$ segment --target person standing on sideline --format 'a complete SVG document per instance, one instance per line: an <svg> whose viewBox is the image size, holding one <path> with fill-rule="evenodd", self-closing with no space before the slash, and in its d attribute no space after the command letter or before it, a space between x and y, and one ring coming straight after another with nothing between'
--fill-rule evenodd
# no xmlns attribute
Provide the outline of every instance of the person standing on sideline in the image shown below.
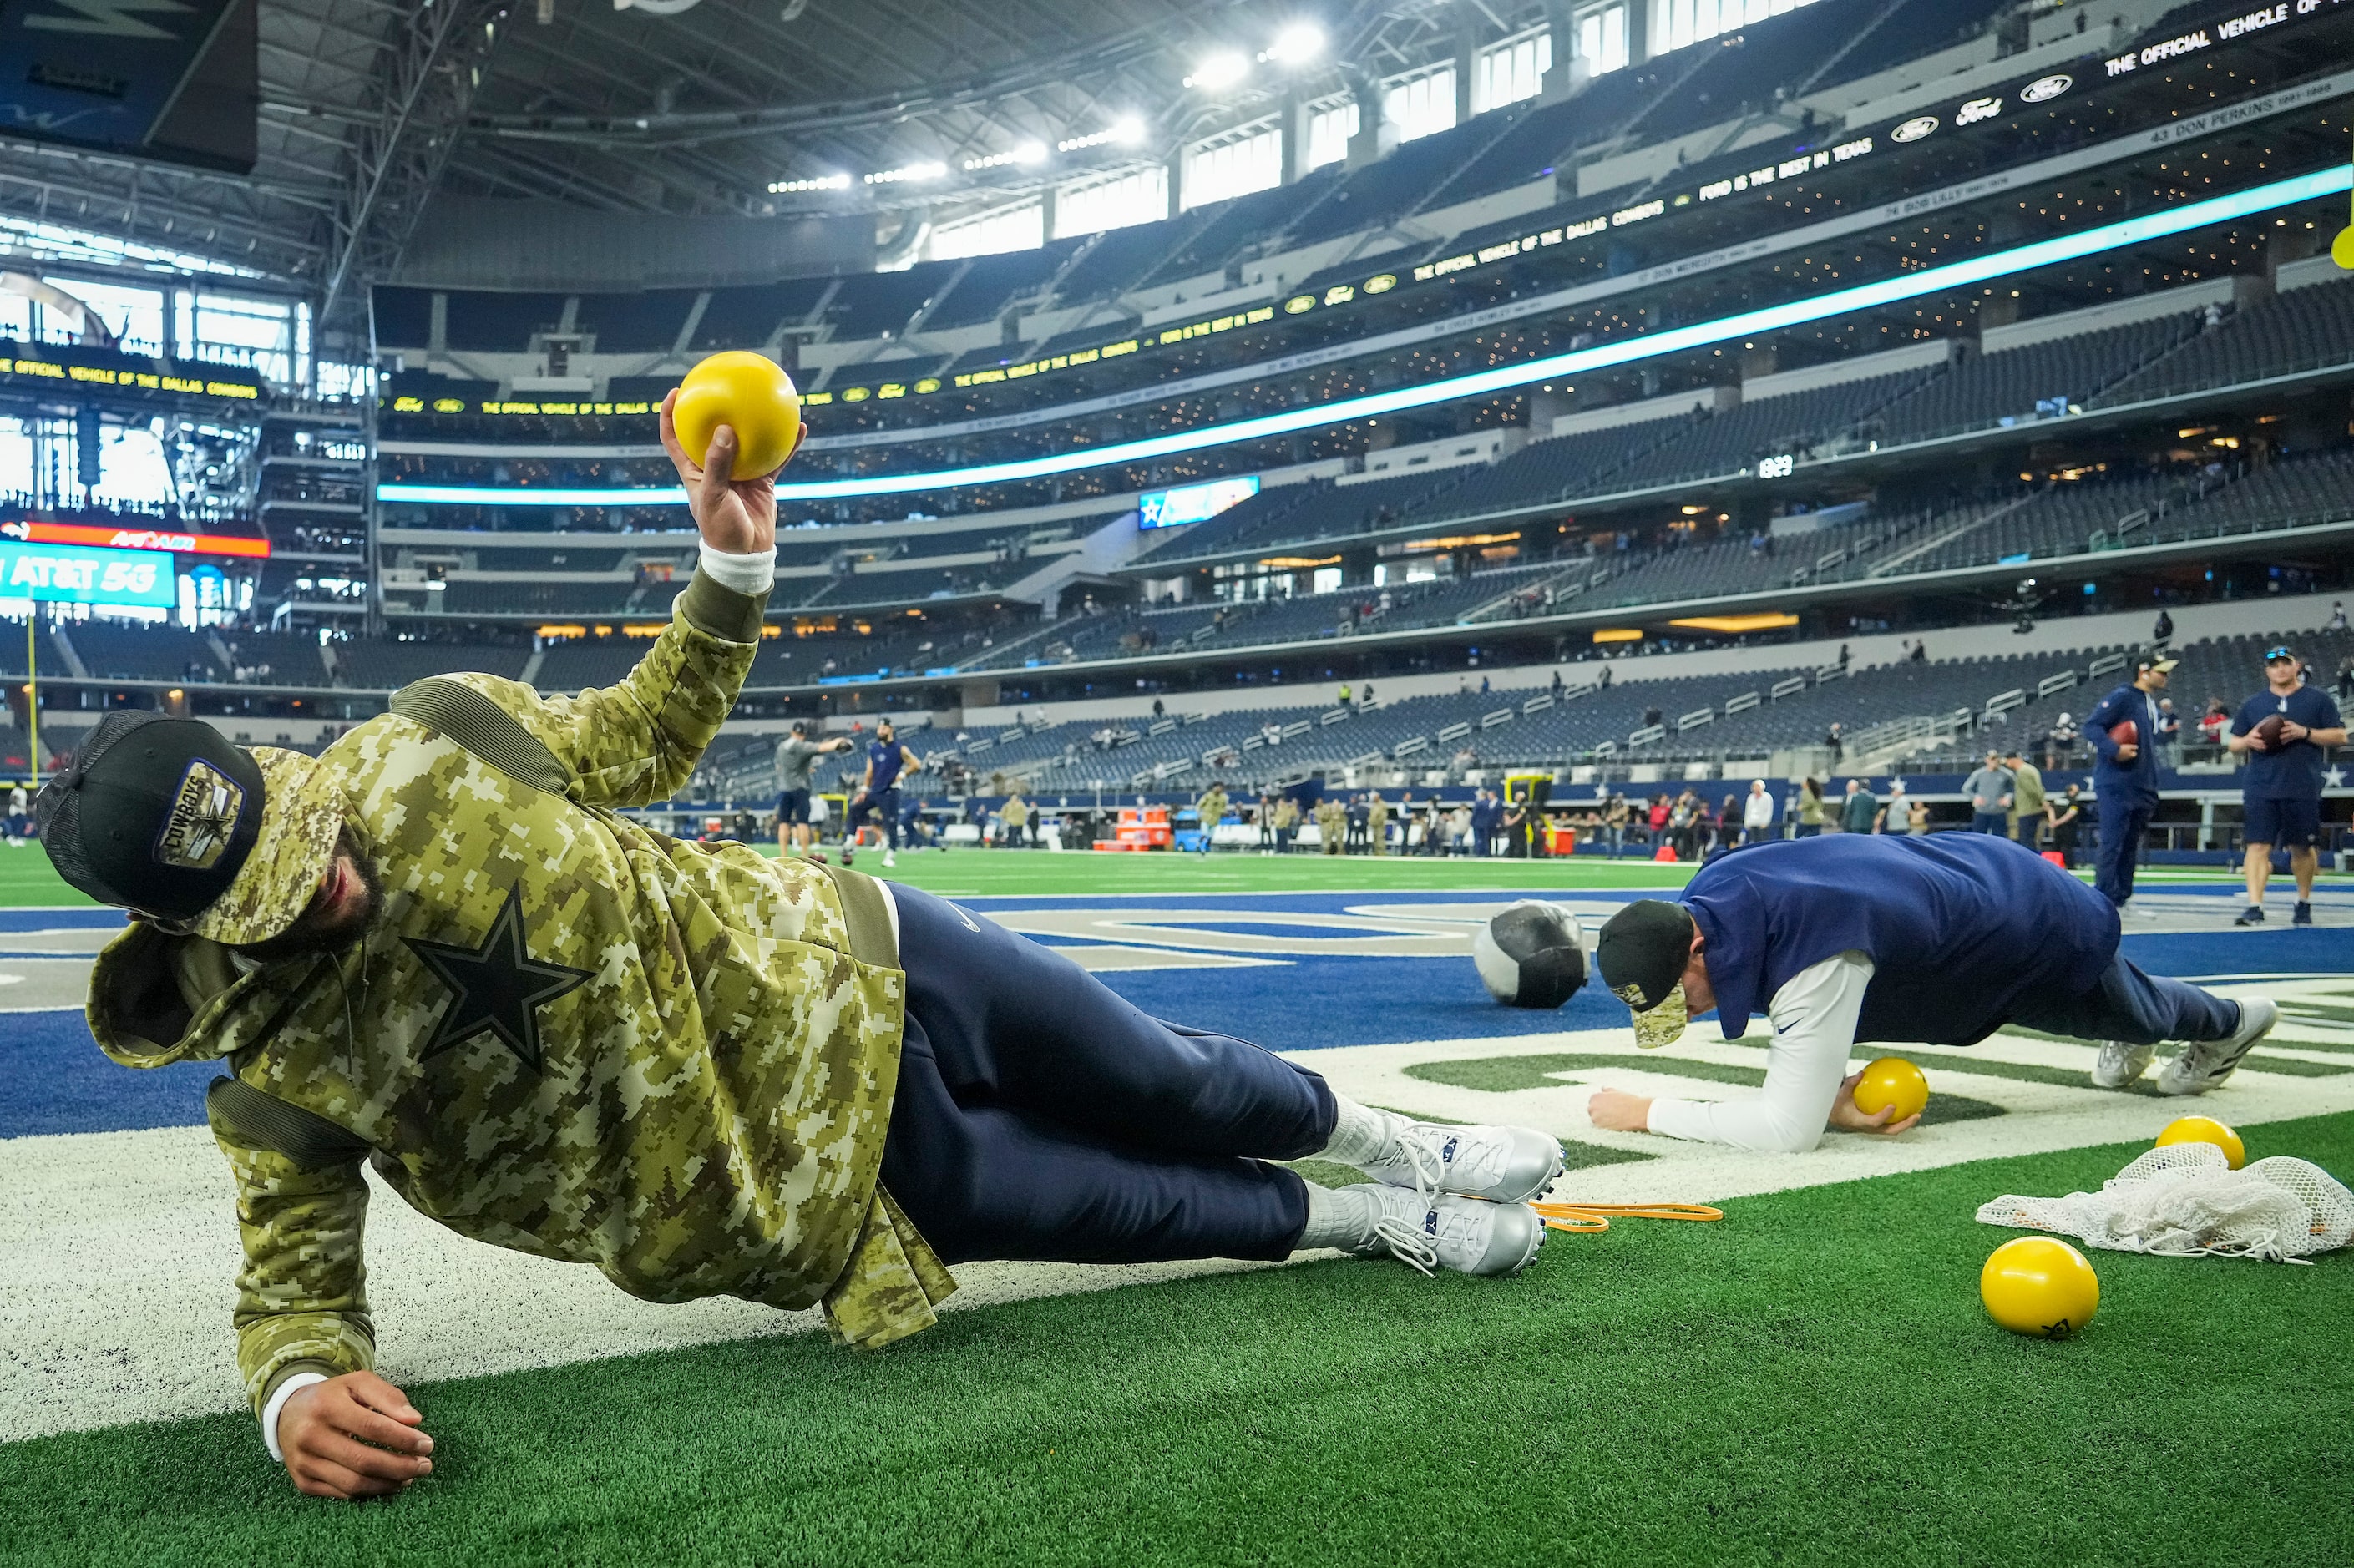
<svg viewBox="0 0 2354 1568"><path fill-rule="evenodd" d="M2046 793L2040 769L2026 758L2023 748L2014 746L2005 760L2013 779L2013 797L2009 810L2009 836L2031 850L2040 850L2041 829L2043 823Z"/></svg>
<svg viewBox="0 0 2354 1568"><path fill-rule="evenodd" d="M1776 810L1775 802L1763 779L1753 779L1743 810L1743 844L1754 844L1766 842L1773 836Z"/></svg>
<svg viewBox="0 0 2354 1568"><path fill-rule="evenodd" d="M2266 690L2246 701L2233 723L2226 746L2247 759L2243 775L2244 863L2250 905L2234 924L2250 927L2264 921L2263 901L2274 845L2286 845L2298 894L2292 924L2312 925L2310 896L2317 870L2324 747L2345 745L2349 735L2338 708L2327 693L2302 683L2303 661L2286 645L2274 645L2265 652ZM2257 727L2276 716L2282 721L2276 737L2269 746L2256 736Z"/></svg>
<svg viewBox="0 0 2354 1568"><path fill-rule="evenodd" d="M1366 807L1366 832L1370 854L1381 857L1386 853L1386 832L1390 813L1388 805L1376 789L1369 797Z"/></svg>
<svg viewBox="0 0 2354 1568"><path fill-rule="evenodd" d="M1924 836L1929 832L1929 809L1925 800L1916 799L1910 801L1904 818L1904 832L1911 836Z"/></svg>
<svg viewBox="0 0 2354 1568"><path fill-rule="evenodd" d="M1802 839L1819 836L1824 831L1827 804L1820 781L1811 776L1805 779L1798 796L1797 837Z"/></svg>
<svg viewBox="0 0 2354 1568"><path fill-rule="evenodd" d="M2002 767L1999 752L1988 750L1980 767L1965 780L1964 792L1969 800L1973 814L1970 832L2007 836L2009 815L2014 800L2012 775Z"/></svg>
<svg viewBox="0 0 2354 1568"><path fill-rule="evenodd" d="M1875 795L1865 788L1861 779L1851 778L1848 782L1847 790L1840 810L1840 825L1842 832L1850 833L1868 833L1873 831L1879 801Z"/></svg>
<svg viewBox="0 0 2354 1568"><path fill-rule="evenodd" d="M1693 1016L1715 1010L1723 1037L1741 1039L1761 1012L1773 1025L1762 1093L1749 1100L1656 1098L1598 1087L1587 1105L1593 1126L1785 1153L1814 1150L1826 1129L1900 1134L1918 1119L1859 1109L1847 1061L1858 1044L1895 1041L1971 1046L2008 1023L2100 1044L2090 1082L2111 1091L2134 1088L2163 1040L2185 1043L2155 1078L2158 1095L2201 1096L2224 1083L2280 1016L2270 999L2229 1000L2181 980L2147 974L2122 952L2115 909L2073 876L1999 837L1951 833L1923 837L1839 838L1772 844L1716 862L1694 876L1678 901L1631 902L1601 927L1595 964L1609 991L1630 1007L1637 1045L1652 1049L1674 1044Z"/></svg>
<svg viewBox="0 0 2354 1568"><path fill-rule="evenodd" d="M855 839L863 817L872 813L882 824L885 837L885 867L894 867L902 824L899 779L920 770L923 765L915 753L897 741L893 722L886 717L878 721L875 737L869 745L861 789L854 798L845 815L843 858L845 865L852 862Z"/></svg>
<svg viewBox="0 0 2354 1568"><path fill-rule="evenodd" d="M2095 750L2094 789L2098 816L2095 886L2120 909L2139 915L2131 906L2138 853L2158 800L2156 739L2158 729L2158 700L2178 661L2154 652L2138 659L2133 682L2114 690L2087 715L2083 730ZM2129 723L2131 739L2120 740L2114 732Z"/></svg>
<svg viewBox="0 0 2354 1568"><path fill-rule="evenodd" d="M1276 853L1288 855L1291 851L1294 838L1299 824L1300 813L1297 803L1288 793L1275 801L1272 818Z"/></svg>
<svg viewBox="0 0 2354 1568"><path fill-rule="evenodd" d="M811 813L811 773L818 757L850 750L853 743L845 736L822 742L809 740L810 721L799 719L792 721L790 736L777 744L774 756L775 779L779 793L777 811L777 840L780 854L790 853L810 853L814 846Z"/></svg>
<svg viewBox="0 0 2354 1568"><path fill-rule="evenodd" d="M1000 812L1003 829L1002 846L1010 848L1025 848L1029 838L1030 809L1017 790L1008 796Z"/></svg>
<svg viewBox="0 0 2354 1568"><path fill-rule="evenodd" d="M1872 831L1875 833L1903 832L1906 829L1910 805L1903 782L1900 778L1892 781L1890 793L1875 814Z"/></svg>
<svg viewBox="0 0 2354 1568"><path fill-rule="evenodd" d="M2062 867L2073 869L2084 806L2081 787L2073 782L2067 785L2062 797L2047 799L2044 817L2051 831L2053 850L2061 855Z"/></svg>
<svg viewBox="0 0 2354 1568"><path fill-rule="evenodd" d="M1502 814L1500 806L1492 792L1483 788L1477 792L1470 812L1470 822L1472 841L1470 853L1476 856L1486 858L1493 853L1493 841L1498 832Z"/></svg>
<svg viewBox="0 0 2354 1568"><path fill-rule="evenodd" d="M29 824L27 821L28 800L27 787L20 783L10 789L8 811L5 830L5 842L10 849L21 847L29 836Z"/></svg>

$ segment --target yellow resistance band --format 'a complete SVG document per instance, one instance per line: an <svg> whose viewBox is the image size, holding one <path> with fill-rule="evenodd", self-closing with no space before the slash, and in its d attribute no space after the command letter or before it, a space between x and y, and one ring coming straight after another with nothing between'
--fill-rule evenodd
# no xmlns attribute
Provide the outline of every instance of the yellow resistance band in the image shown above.
<svg viewBox="0 0 2354 1568"><path fill-rule="evenodd" d="M1549 1229L1583 1233L1607 1231L1611 1217L1710 1222L1723 1219L1723 1211L1708 1205L1677 1203L1620 1204L1578 1202L1541 1202L1531 1205Z"/></svg>

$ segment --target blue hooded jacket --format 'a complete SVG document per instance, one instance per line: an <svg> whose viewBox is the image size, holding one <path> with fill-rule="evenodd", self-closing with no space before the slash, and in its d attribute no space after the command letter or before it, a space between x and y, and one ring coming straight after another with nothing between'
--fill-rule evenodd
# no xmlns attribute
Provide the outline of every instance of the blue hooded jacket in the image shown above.
<svg viewBox="0 0 2354 1568"><path fill-rule="evenodd" d="M1704 954L1724 1036L1738 1039L1782 986L1803 969L1844 951L1861 950L1875 965L1859 1021L1857 1040L1974 1044L2005 1022L2018 1000L2031 993L2077 995L2092 988L2116 955L2121 924L2109 901L2022 845L1990 834L1948 832L1917 837L1850 834L1766 842L1726 854L1694 875L1682 898L1706 941Z"/></svg>

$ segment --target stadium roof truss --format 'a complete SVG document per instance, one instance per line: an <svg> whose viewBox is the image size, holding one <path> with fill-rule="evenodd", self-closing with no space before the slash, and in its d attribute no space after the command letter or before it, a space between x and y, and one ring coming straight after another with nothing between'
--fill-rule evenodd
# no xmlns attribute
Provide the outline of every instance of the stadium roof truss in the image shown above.
<svg viewBox="0 0 2354 1568"><path fill-rule="evenodd" d="M1244 0L705 0L616 9L609 0L258 0L259 159L245 176L0 137L0 211L228 262L328 302L328 328L353 322L366 282L390 274L433 191L530 198L619 212L766 215L779 209L767 184L796 173L877 170L926 160L949 164L1093 131L1126 116L1145 125L1145 156L1161 156L1229 119L1262 114L1282 90L1330 90L1349 70L1380 73L1450 54L1464 25L1506 31L1538 13L1538 0L1473 0L1477 14L1434 20L1426 8L1371 0L1328 14L1330 58L1290 84L1269 79L1214 100L1183 88L1184 71L1206 49L1246 45L1281 19ZM941 192L905 185L859 189L854 206L874 208L938 202ZM952 196L984 202L1039 183L1037 171L1004 166L996 191L960 180Z"/></svg>

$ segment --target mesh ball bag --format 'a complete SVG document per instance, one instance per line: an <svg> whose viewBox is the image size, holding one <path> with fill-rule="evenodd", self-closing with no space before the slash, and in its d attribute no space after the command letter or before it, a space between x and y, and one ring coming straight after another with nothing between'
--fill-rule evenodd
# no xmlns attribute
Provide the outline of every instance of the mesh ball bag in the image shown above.
<svg viewBox="0 0 2354 1568"><path fill-rule="evenodd" d="M2167 1255L2225 1255L2279 1262L2300 1260L2354 1242L2354 1193L2320 1167L2304 1160L2274 1155L2232 1171L2221 1149L2205 1142L2149 1149L2094 1192L2075 1192L2057 1199L2007 1195L1982 1205L1977 1220L1994 1225L2059 1233L2094 1247Z"/></svg>

